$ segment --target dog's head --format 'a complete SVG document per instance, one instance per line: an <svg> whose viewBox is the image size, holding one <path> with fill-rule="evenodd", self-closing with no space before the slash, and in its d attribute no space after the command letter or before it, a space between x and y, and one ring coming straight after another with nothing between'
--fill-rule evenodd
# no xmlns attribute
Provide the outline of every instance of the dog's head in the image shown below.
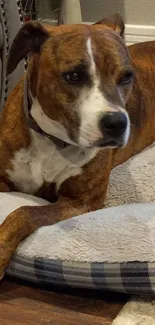
<svg viewBox="0 0 155 325"><path fill-rule="evenodd" d="M123 147L127 142L130 130L130 124L128 115L125 109L126 104L132 87L133 75L129 54L127 49L123 40L124 26L122 19L118 14L106 18L93 25L64 25L56 27L49 26L43 27L39 22L29 22L24 25L18 33L12 44L8 61L8 73L11 73L16 67L19 61L29 54L30 58L28 73L29 82L33 99L31 114L37 123L46 133L55 135L67 142L72 143L84 148L89 147Z"/></svg>

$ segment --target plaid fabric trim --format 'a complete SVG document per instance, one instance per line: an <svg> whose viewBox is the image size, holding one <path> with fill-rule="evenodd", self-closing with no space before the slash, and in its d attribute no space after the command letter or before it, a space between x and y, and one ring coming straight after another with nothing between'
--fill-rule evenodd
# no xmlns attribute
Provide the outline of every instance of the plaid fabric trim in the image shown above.
<svg viewBox="0 0 155 325"><path fill-rule="evenodd" d="M133 294L155 294L155 263L138 262L118 263L108 264L110 263L79 263L63 261L59 261L39 258L32 259L14 255L7 270L9 276L18 278L32 282L47 285L67 286L68 287L101 290L108 290Z"/></svg>

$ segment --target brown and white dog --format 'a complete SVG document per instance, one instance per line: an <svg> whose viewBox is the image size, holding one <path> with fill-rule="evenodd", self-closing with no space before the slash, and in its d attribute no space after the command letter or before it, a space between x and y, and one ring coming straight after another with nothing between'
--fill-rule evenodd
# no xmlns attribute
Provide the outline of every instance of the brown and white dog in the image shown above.
<svg viewBox="0 0 155 325"><path fill-rule="evenodd" d="M53 224L59 221L103 207L110 172L113 167L123 162L150 144L155 140L155 42L151 42L134 45L127 49L123 39L124 25L120 16L116 14L93 25L74 25L54 27L44 27L37 22L29 22L22 27L12 44L8 61L8 73L12 72L16 67L19 61L29 54L30 58L26 78L19 83L8 98L0 120L0 191L10 191L15 190L43 197L49 200L52 204L41 207L23 207L10 214L0 227L0 275L2 276L12 255L20 242L39 227Z"/></svg>

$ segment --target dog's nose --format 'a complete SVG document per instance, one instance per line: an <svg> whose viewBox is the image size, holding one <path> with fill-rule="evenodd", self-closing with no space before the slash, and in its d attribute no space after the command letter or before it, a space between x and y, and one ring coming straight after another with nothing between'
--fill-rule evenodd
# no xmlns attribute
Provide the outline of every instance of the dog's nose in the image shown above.
<svg viewBox="0 0 155 325"><path fill-rule="evenodd" d="M122 112L110 112L105 114L104 114L100 121L100 129L104 135L106 135L105 134L113 137L114 136L118 136L122 135L125 131L127 127L128 119L127 121L127 116Z"/></svg>

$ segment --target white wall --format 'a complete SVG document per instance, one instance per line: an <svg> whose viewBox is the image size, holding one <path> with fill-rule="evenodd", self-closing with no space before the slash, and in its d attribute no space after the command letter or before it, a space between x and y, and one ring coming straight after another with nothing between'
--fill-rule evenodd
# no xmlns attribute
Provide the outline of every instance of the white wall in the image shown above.
<svg viewBox="0 0 155 325"><path fill-rule="evenodd" d="M93 22L98 20L104 16L111 14L117 11L121 14L123 18L126 25L126 40L127 44L131 44L151 40L155 40L155 0L80 0L81 4L82 14L83 21L88 22Z"/></svg>
<svg viewBox="0 0 155 325"><path fill-rule="evenodd" d="M102 16L110 14L119 11L122 15L127 25L128 24L147 25L151 25L155 26L155 0L80 0L81 4L82 13L83 21L91 22L96 21L102 17ZM36 0L37 5L38 3L39 15L42 17L50 18L53 9L59 6L60 0Z"/></svg>
<svg viewBox="0 0 155 325"><path fill-rule="evenodd" d="M104 16L111 14L117 11L120 12L126 24L126 40L127 44L146 41L155 39L155 0L80 0L81 4L82 13L82 17L84 22L95 22L100 19ZM54 8L59 8L60 0L36 0L36 3L38 3L39 18L50 20L53 24L53 20L58 19L57 13L59 12L53 13Z"/></svg>
<svg viewBox="0 0 155 325"><path fill-rule="evenodd" d="M118 10L122 15L127 25L128 24L147 25L151 25L155 26L155 0L79 0L81 1L81 5L83 18L84 21L95 21L101 18L102 16L113 13Z"/></svg>

